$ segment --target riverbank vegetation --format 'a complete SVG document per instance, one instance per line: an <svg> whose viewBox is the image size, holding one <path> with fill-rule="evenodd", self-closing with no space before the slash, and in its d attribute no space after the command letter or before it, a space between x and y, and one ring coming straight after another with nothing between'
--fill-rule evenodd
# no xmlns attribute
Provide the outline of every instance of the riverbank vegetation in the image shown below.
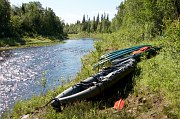
<svg viewBox="0 0 180 119"><path fill-rule="evenodd" d="M40 118L46 119L50 118L54 119L61 118L100 118L108 118L112 119L119 118L152 118L169 118L176 119L180 118L180 99L179 101L180 93L180 61L179 63L180 55L180 10L180 4L179 0L163 0L165 1L157 0L152 1L148 0L127 0L118 6L118 11L111 23L113 30L111 34L107 33L97 34L96 37L102 39L95 42L95 47L96 51L92 51L89 55L85 56L82 61L82 68L80 72L74 80L60 87L53 91L48 91L46 95L35 97L30 100L16 103L12 113L6 118L18 118L24 115L28 116L30 118ZM86 101L68 105L61 113L55 111L50 105L40 108L38 108L46 104L58 94L69 87L78 82L83 80L97 72L96 70L92 70L92 66L96 63L102 54L115 50L133 46L142 44L149 44L157 46L162 45L164 46L157 56L150 59L141 61L138 65L136 71L133 75L132 80L128 77L116 87L119 87L119 91L114 92L114 96L103 99L99 101ZM112 109L113 105L122 96L124 96L125 103L125 107L119 111ZM129 85L123 85L123 83L127 84Z"/></svg>
<svg viewBox="0 0 180 119"><path fill-rule="evenodd" d="M63 27L64 23L61 20L54 12L51 8L43 8L40 2L36 2L22 3L22 5L18 6L12 5L11 7L8 0L0 0L0 23L1 21L0 28L0 47L9 46L13 46L26 45L30 43L32 44L35 43L35 44L40 43L38 44L53 42L56 40L61 40L65 38L66 38L66 34L63 31ZM31 40L33 42L28 42Z"/></svg>
<svg viewBox="0 0 180 119"><path fill-rule="evenodd" d="M20 38L21 37L2 38L0 41L0 51L3 50L7 50L17 48L33 47L44 46L46 46L55 44L59 43L63 43L64 42L55 36L51 36L47 37L38 35L34 37L24 36Z"/></svg>

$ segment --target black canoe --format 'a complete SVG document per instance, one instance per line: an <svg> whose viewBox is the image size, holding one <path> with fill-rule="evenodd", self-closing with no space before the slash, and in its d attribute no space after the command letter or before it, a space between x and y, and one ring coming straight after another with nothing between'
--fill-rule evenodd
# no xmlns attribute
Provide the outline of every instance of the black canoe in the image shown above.
<svg viewBox="0 0 180 119"><path fill-rule="evenodd" d="M55 97L51 102L51 105L56 109L60 109L60 106L65 104L86 99L90 99L95 97L101 94L102 92L111 87L115 84L121 79L133 71L136 65L136 61L133 59L129 59L125 61L113 66L114 67L107 68L93 76L88 78L85 80L69 88Z"/></svg>

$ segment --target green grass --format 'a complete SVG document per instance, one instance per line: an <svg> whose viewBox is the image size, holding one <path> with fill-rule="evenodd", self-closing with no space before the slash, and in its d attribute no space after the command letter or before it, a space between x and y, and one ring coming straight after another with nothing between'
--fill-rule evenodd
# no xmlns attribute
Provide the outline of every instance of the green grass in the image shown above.
<svg viewBox="0 0 180 119"><path fill-rule="evenodd" d="M91 33L81 32L82 33L74 34L68 34L68 38L70 39L74 39L85 38L91 37Z"/></svg>
<svg viewBox="0 0 180 119"><path fill-rule="evenodd" d="M70 39L74 39L85 38L100 38L101 35L98 33L92 33L80 32L82 33L74 34L68 34L68 38Z"/></svg>
<svg viewBox="0 0 180 119"><path fill-rule="evenodd" d="M72 119L86 118L84 119L97 118L123 119L132 118L169 118L176 119L180 118L180 99L179 101L180 93L180 61L179 63L180 55L180 23L175 21L172 25L167 28L166 35L163 37L157 37L153 39L149 40L142 40L139 34L136 34L132 32L120 31L116 33L110 34L96 34L96 38L101 39L95 42L96 51L93 51L82 59L82 68L80 72L74 80L70 82L63 86L58 87L55 91L48 91L46 95L42 96L34 97L29 100L16 103L16 104L11 115L7 115L6 118L12 118L17 119L23 115L29 114L30 118L49 119L49 118L54 119ZM159 53L158 55L149 59L145 59L138 63L137 69L135 74L132 79L132 89L126 94L128 94L125 99L125 106L122 111L117 111L112 108L113 104L120 98L115 98L111 97L103 100L97 101L88 101L79 102L66 106L61 113L57 112L49 105L43 108L37 108L44 105L58 94L69 87L80 81L85 79L91 75L96 73L98 70L92 70L92 66L97 62L99 57L103 54L115 50L142 44L149 44L158 46L162 44L164 45L163 49ZM121 95L115 92L115 97L120 97ZM123 87L120 84L118 88Z"/></svg>

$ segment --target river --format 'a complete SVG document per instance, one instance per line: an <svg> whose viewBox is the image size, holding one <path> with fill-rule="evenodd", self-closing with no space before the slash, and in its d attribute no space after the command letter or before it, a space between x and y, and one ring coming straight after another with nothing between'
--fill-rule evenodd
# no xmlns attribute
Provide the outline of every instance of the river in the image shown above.
<svg viewBox="0 0 180 119"><path fill-rule="evenodd" d="M45 86L46 90L53 89L62 84L63 81L72 80L80 70L81 66L81 58L91 50L95 50L93 46L94 43L93 39L88 39L70 40L66 40L64 44L58 44L51 46L36 47L17 49L6 51L0 52L0 115L6 110L10 110L16 101L28 99L35 95L38 95L42 93L43 83L39 83L44 77L47 82Z"/></svg>

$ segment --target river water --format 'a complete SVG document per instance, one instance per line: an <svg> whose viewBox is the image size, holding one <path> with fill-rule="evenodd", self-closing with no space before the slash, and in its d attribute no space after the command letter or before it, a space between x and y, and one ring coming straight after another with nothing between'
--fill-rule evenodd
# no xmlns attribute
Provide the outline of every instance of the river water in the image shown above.
<svg viewBox="0 0 180 119"><path fill-rule="evenodd" d="M46 90L53 89L59 85L65 80L69 80L73 79L80 70L81 66L81 57L86 54L91 50L94 50L93 45L93 39L80 39L78 40L66 40L64 44L58 44L51 46L35 47L29 48L17 49L6 51L0 52L0 115L5 111L3 110L11 109L15 102L16 101L29 98L35 95L38 95L42 93L43 86L41 85L44 84L39 82L44 78L46 79Z"/></svg>

